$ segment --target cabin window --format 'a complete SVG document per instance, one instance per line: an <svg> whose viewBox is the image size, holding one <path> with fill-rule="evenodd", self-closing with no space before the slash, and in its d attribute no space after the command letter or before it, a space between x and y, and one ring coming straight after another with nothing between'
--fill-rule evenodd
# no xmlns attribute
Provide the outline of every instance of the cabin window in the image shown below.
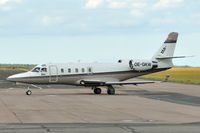
<svg viewBox="0 0 200 133"><path fill-rule="evenodd" d="M47 72L47 68L43 68L42 67L41 72Z"/></svg>
<svg viewBox="0 0 200 133"><path fill-rule="evenodd" d="M69 67L68 69L68 73L71 73L71 69Z"/></svg>
<svg viewBox="0 0 200 133"><path fill-rule="evenodd" d="M37 67L33 69L32 72L40 72L40 67Z"/></svg>
<svg viewBox="0 0 200 133"><path fill-rule="evenodd" d="M75 68L75 72L78 73L78 68Z"/></svg>
<svg viewBox="0 0 200 133"><path fill-rule="evenodd" d="M62 67L61 72L62 73L64 73L64 69Z"/></svg>
<svg viewBox="0 0 200 133"><path fill-rule="evenodd" d="M92 68L90 66L88 69L88 72L92 72Z"/></svg>
<svg viewBox="0 0 200 133"><path fill-rule="evenodd" d="M84 74L85 70L85 69L83 68L81 69Z"/></svg>

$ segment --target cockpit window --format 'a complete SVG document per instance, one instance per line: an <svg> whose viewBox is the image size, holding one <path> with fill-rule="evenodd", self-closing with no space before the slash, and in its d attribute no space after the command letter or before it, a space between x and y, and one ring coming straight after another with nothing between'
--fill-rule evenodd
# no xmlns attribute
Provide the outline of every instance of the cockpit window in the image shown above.
<svg viewBox="0 0 200 133"><path fill-rule="evenodd" d="M43 68L42 67L41 72L47 72L47 68Z"/></svg>
<svg viewBox="0 0 200 133"><path fill-rule="evenodd" d="M33 69L32 72L40 72L40 67L37 67Z"/></svg>

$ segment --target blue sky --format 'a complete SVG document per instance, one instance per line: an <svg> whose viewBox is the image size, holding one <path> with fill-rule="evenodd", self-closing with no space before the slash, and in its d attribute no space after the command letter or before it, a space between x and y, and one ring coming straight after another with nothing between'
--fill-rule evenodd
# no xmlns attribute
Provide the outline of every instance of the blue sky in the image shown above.
<svg viewBox="0 0 200 133"><path fill-rule="evenodd" d="M200 27L200 1L196 0L111 0L0 0L0 44L1 48L0 55L0 63L26 63L37 64L53 62L75 62L79 61L86 62L94 62L111 61L113 62L119 59L136 59L134 58L150 59L166 38L169 32L175 31L179 33L179 38L175 53L175 55L196 55L193 58L177 59L174 62L175 65L183 65L200 66Z"/></svg>

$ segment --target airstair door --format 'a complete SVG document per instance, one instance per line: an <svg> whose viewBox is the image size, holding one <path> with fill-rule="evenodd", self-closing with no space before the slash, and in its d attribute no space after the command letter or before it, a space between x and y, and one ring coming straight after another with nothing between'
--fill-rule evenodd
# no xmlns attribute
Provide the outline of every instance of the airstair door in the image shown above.
<svg viewBox="0 0 200 133"><path fill-rule="evenodd" d="M52 83L56 83L58 80L58 69L56 65L50 65L49 68L49 82Z"/></svg>

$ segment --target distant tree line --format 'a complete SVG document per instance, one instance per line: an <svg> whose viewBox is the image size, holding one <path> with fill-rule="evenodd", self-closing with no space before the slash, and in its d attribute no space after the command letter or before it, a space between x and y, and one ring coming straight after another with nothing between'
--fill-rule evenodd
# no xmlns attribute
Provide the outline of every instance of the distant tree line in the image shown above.
<svg viewBox="0 0 200 133"><path fill-rule="evenodd" d="M16 68L14 67L18 68L26 68L30 69L36 66L37 65L31 64L0 64L0 67Z"/></svg>

